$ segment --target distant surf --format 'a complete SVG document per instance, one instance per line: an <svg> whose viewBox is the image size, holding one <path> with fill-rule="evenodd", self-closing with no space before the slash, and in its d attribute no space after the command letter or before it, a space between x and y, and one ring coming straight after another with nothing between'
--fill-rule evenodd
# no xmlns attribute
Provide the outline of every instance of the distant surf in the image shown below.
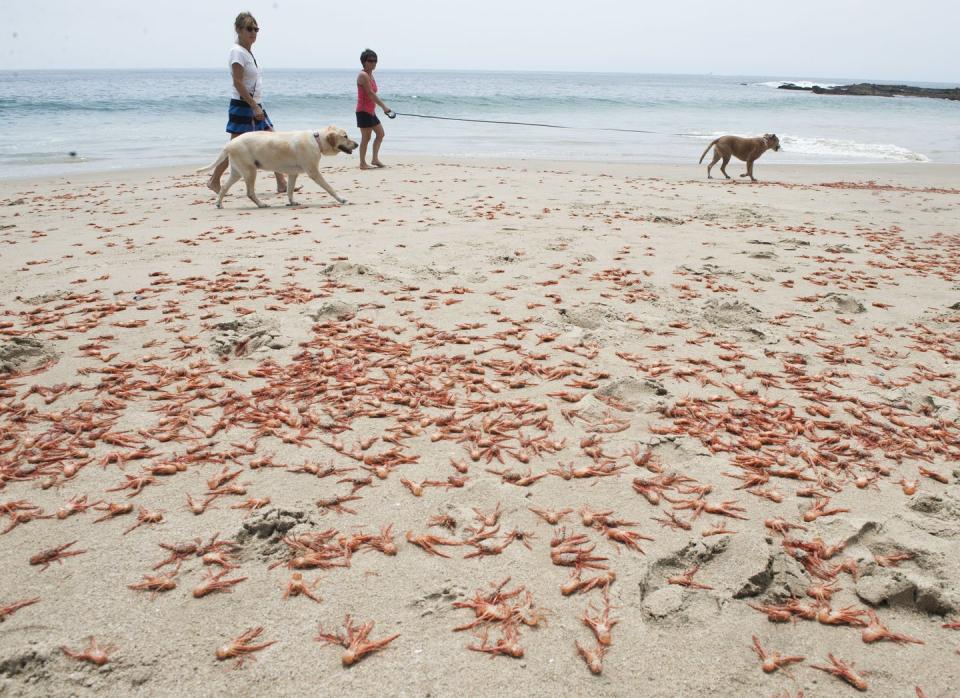
<svg viewBox="0 0 960 698"><path fill-rule="evenodd" d="M901 162L929 162L930 158L925 155L894 144L872 143L865 143L848 140L803 137L786 134L780 136L781 146L784 151L826 156L847 159L865 160L874 161L878 159L886 161Z"/></svg>
<svg viewBox="0 0 960 698"><path fill-rule="evenodd" d="M839 86L841 83L816 82L805 80L778 80L776 81L766 81L753 84L756 86L778 88L789 83L802 88L808 88L819 87L827 89Z"/></svg>

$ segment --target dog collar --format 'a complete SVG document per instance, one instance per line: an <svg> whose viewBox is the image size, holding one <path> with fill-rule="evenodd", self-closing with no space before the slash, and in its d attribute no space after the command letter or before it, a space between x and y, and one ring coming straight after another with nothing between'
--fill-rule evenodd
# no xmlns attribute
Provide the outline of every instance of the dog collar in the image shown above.
<svg viewBox="0 0 960 698"><path fill-rule="evenodd" d="M320 137L320 132L318 131L314 131L312 135L315 139L321 151L322 151L322 145Z"/></svg>

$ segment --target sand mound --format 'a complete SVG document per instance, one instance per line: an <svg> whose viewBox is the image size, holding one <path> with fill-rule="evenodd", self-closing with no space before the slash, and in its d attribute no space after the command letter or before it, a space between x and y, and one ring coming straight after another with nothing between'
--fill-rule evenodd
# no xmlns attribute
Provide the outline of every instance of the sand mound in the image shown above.
<svg viewBox="0 0 960 698"><path fill-rule="evenodd" d="M847 313L856 313L854 314L864 313L866 309L862 302L846 294L829 293L823 300L823 305L828 305L833 307L834 312L838 314Z"/></svg>
<svg viewBox="0 0 960 698"><path fill-rule="evenodd" d="M870 520L863 522L857 530L845 539L845 555L856 560L860 574L855 589L857 596L871 605L903 606L916 612L940 615L956 613L960 608L960 593L950 581L953 562L949 557L950 546L944 539L958 535L956 523L960 508L960 502L942 497L924 497L919 515L899 515L883 522ZM877 556L908 552L912 557L893 567L878 565Z"/></svg>
<svg viewBox="0 0 960 698"><path fill-rule="evenodd" d="M0 658L0 677L16 680L25 684L51 679L51 667L46 666L51 659L50 654L42 652L37 649L24 649L12 655Z"/></svg>
<svg viewBox="0 0 960 698"><path fill-rule="evenodd" d="M325 301L318 304L312 305L305 310L304 314L316 322L331 319L348 319L354 316L358 309L355 305L339 301Z"/></svg>
<svg viewBox="0 0 960 698"><path fill-rule="evenodd" d="M713 577L724 580L723 585L734 599L760 597L766 600L780 601L793 596L801 596L809 583L805 572L800 564L785 552L779 543L768 538L762 530L746 530L732 536L725 536L719 540L730 541L724 548L725 554L711 566Z"/></svg>
<svg viewBox="0 0 960 698"><path fill-rule="evenodd" d="M737 225L749 226L766 225L774 225L778 223L777 218L759 210L757 207L735 209L734 214L734 218Z"/></svg>
<svg viewBox="0 0 960 698"><path fill-rule="evenodd" d="M363 276L373 274L373 271L368 267L364 265L350 263L342 261L339 261L328 265L319 271L320 273L334 278L341 278L353 276Z"/></svg>
<svg viewBox="0 0 960 698"><path fill-rule="evenodd" d="M308 512L277 508L270 508L254 515L242 523L242 527L233 539L243 549L239 556L245 559L254 558L264 561L275 561L287 558L290 548L281 540L298 526L308 527L314 525L315 521Z"/></svg>
<svg viewBox="0 0 960 698"><path fill-rule="evenodd" d="M64 290L49 292L27 298L17 297L17 300L30 305L40 305L64 298L68 295L68 292Z"/></svg>
<svg viewBox="0 0 960 698"><path fill-rule="evenodd" d="M649 220L653 223L656 223L674 225L682 225L686 222L683 218L661 215L655 215Z"/></svg>
<svg viewBox="0 0 960 698"><path fill-rule="evenodd" d="M806 240L797 238L783 238L779 240L778 239L777 244L785 246L788 249L805 246L809 246L810 242Z"/></svg>
<svg viewBox="0 0 960 698"><path fill-rule="evenodd" d="M216 354L222 356L231 354L242 355L250 354L262 348L279 349L289 345L289 340L282 337L275 323L256 315L249 315L215 325L217 333L211 340L211 350Z"/></svg>
<svg viewBox="0 0 960 698"><path fill-rule="evenodd" d="M589 330L598 329L614 322L623 320L625 316L610 306L602 303L589 303L573 308L561 308L557 310L560 321Z"/></svg>
<svg viewBox="0 0 960 698"><path fill-rule="evenodd" d="M834 254L846 254L855 252L855 250L849 246L845 244L836 244L825 247L825 251Z"/></svg>
<svg viewBox="0 0 960 698"><path fill-rule="evenodd" d="M757 322L762 319L761 311L755 307L745 302L737 300L733 301L723 301L711 299L704 303L703 310L703 319L707 322L716 326L726 328L742 328Z"/></svg>
<svg viewBox="0 0 960 698"><path fill-rule="evenodd" d="M33 338L21 337L0 339L0 373L19 373L31 371L57 358L58 354L41 341Z"/></svg>
<svg viewBox="0 0 960 698"><path fill-rule="evenodd" d="M638 404L651 401L655 398L668 395L668 392L661 382L651 379L640 380L632 377L625 377L613 380L597 389L596 393L605 397L612 397L623 402Z"/></svg>

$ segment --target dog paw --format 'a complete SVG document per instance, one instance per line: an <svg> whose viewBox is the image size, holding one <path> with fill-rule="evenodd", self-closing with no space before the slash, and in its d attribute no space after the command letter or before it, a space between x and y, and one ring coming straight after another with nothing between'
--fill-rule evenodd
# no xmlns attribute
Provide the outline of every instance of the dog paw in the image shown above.
<svg viewBox="0 0 960 698"><path fill-rule="evenodd" d="M346 204L349 202L345 199L338 199L338 202L341 204Z"/></svg>

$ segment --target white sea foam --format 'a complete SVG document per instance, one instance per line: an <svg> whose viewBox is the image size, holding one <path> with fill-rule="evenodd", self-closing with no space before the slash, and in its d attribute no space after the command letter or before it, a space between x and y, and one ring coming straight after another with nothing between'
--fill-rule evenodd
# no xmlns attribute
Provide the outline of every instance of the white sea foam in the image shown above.
<svg viewBox="0 0 960 698"><path fill-rule="evenodd" d="M778 88L782 85L791 84L804 88L811 88L816 86L823 88L831 88L839 86L840 84L815 82L802 80L782 80L778 81L771 81L755 83L755 86Z"/></svg>
<svg viewBox="0 0 960 698"><path fill-rule="evenodd" d="M879 160L899 162L929 162L929 157L894 144L872 143L863 143L847 140L824 138L808 138L796 136L784 135L780 137L781 147L783 151L846 159L869 160Z"/></svg>

